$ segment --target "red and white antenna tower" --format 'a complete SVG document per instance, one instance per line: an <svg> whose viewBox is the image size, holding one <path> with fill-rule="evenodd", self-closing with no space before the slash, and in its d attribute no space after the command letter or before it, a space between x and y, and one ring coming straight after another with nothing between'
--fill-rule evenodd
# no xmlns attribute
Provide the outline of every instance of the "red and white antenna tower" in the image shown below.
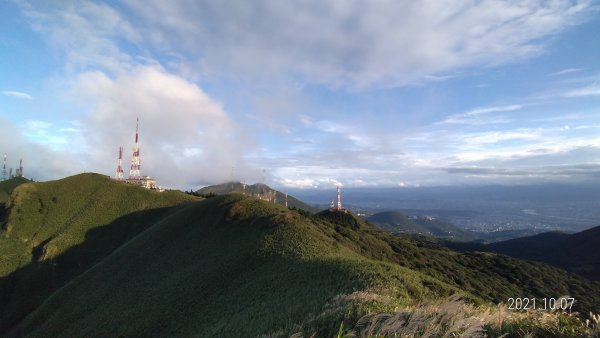
<svg viewBox="0 0 600 338"><path fill-rule="evenodd" d="M2 180L6 180L7 178L7 173L6 166L7 156L5 153L4 155L3 167L2 172Z"/></svg>
<svg viewBox="0 0 600 338"><path fill-rule="evenodd" d="M119 180L123 180L124 177L122 176L124 175L122 165L122 156L123 148L121 145L119 148L119 152L118 165L116 173L116 179Z"/></svg>
<svg viewBox="0 0 600 338"><path fill-rule="evenodd" d="M131 163L131 167L130 172L129 179L139 179L141 175L140 174L140 170L141 166L140 161L140 155L138 139L138 134L139 118L137 118L136 121L136 126L135 145L133 148L133 153Z"/></svg>
<svg viewBox="0 0 600 338"><path fill-rule="evenodd" d="M342 209L341 199L340 186L337 186L337 206L336 210L341 211Z"/></svg>

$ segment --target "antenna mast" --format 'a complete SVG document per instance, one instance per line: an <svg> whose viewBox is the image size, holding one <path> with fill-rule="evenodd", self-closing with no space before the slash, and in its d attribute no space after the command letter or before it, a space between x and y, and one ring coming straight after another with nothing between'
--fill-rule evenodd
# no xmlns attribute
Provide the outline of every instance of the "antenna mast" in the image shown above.
<svg viewBox="0 0 600 338"><path fill-rule="evenodd" d="M5 153L4 155L3 167L2 172L2 179L3 181L7 179L6 163L7 159L7 155Z"/></svg>
<svg viewBox="0 0 600 338"><path fill-rule="evenodd" d="M123 180L123 176L122 159L123 148L121 145L119 148L119 152L118 165L116 173L116 179L119 180Z"/></svg>
<svg viewBox="0 0 600 338"><path fill-rule="evenodd" d="M16 176L19 177L23 177L23 172L22 159L21 157L19 164L19 168L17 170Z"/></svg>
<svg viewBox="0 0 600 338"><path fill-rule="evenodd" d="M129 179L139 179L140 177L140 170L141 166L140 161L140 153L138 139L139 139L138 134L139 118L137 118L136 121L136 126L135 145L133 149L133 153L131 163L131 167L130 172Z"/></svg>
<svg viewBox="0 0 600 338"><path fill-rule="evenodd" d="M337 208L336 210L340 211L342 210L341 197L340 190L340 186L337 186Z"/></svg>

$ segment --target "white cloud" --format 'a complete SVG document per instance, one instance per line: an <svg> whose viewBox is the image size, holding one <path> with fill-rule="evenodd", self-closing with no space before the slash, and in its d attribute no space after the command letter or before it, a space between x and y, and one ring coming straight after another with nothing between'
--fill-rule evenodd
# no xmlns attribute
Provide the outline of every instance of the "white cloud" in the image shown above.
<svg viewBox="0 0 600 338"><path fill-rule="evenodd" d="M29 94L23 92L15 91L3 91L3 93L4 95L20 99L25 99L30 100L34 98Z"/></svg>
<svg viewBox="0 0 600 338"><path fill-rule="evenodd" d="M126 43L133 47L141 41L142 37L124 17L117 10L106 4L91 2L67 2L59 4L52 2L34 3L18 2L26 16L30 21L33 29L47 37L55 53L64 54L68 62L66 66L68 71L76 71L92 67L100 67L112 72L117 72L131 67L134 63L133 57L119 49L119 43Z"/></svg>
<svg viewBox="0 0 600 338"><path fill-rule="evenodd" d="M564 97L572 98L576 97L595 96L599 96L600 94L600 84L596 83L593 84L585 87L571 90L563 94Z"/></svg>
<svg viewBox="0 0 600 338"><path fill-rule="evenodd" d="M28 178L39 180L55 179L83 171L78 165L71 165L77 156L68 149L57 149L49 142L31 142L31 139L24 132L22 125L18 126L9 120L0 115L0 154L7 154L7 168L13 168L13 174L19 164L19 160L23 159L24 175ZM43 126L44 122L25 123L35 127Z"/></svg>
<svg viewBox="0 0 600 338"><path fill-rule="evenodd" d="M80 132L81 130L81 129L69 127L65 128L60 128L59 131L64 132L74 133L75 132Z"/></svg>
<svg viewBox="0 0 600 338"><path fill-rule="evenodd" d="M540 39L560 32L570 25L582 21L582 13L590 7L589 1L481 1L477 2L437 1L316 1L290 2L256 1L251 3L213 1L205 2L128 0L128 5L142 18L138 24L147 36L152 39L157 47L164 50L177 49L192 53L205 76L228 74L250 74L260 76L298 76L307 81L345 87L395 86L434 80L460 69L476 66L491 66L518 61L542 53L545 48Z"/></svg>
<svg viewBox="0 0 600 338"><path fill-rule="evenodd" d="M25 130L32 131L37 131L50 128L53 124L50 122L38 120L27 120L23 126Z"/></svg>
<svg viewBox="0 0 600 338"><path fill-rule="evenodd" d="M520 131L497 131L472 134L462 138L462 142L468 145L479 145L492 144L501 142L505 141L522 140L534 140L539 138L538 131L534 130L526 130Z"/></svg>
<svg viewBox="0 0 600 338"><path fill-rule="evenodd" d="M523 109L523 105L508 105L506 106L481 107L462 113L449 116L436 124L458 124L473 125L496 124L512 122L511 120L501 116L487 117L480 116L498 112L511 112Z"/></svg>
<svg viewBox="0 0 600 338"><path fill-rule="evenodd" d="M122 145L125 150L124 159L126 163L130 157L129 148L133 145L136 117L140 119L140 140L142 173L156 177L161 185L183 187L209 182L213 183L228 180L231 166L243 169L243 153L247 143L242 132L229 117L220 104L212 99L196 85L156 67L141 66L128 73L123 73L114 79L101 72L89 72L81 74L73 84L73 95L93 107L85 121L85 141L89 148L87 161L101 172L112 173L116 164L117 148Z"/></svg>
<svg viewBox="0 0 600 338"><path fill-rule="evenodd" d="M562 70L548 74L548 76L559 76L568 74L576 72L579 72L583 70L582 68L567 68Z"/></svg>

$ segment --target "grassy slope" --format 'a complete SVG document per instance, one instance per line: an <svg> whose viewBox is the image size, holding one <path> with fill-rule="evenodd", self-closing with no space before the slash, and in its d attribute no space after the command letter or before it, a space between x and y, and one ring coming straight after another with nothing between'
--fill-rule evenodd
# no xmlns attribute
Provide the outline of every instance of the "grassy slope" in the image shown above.
<svg viewBox="0 0 600 338"><path fill-rule="evenodd" d="M544 262L561 267L591 279L600 280L600 250L598 250L598 243L600 243L600 226L573 234L566 234L553 232L488 244L485 250L506 254L514 257Z"/></svg>
<svg viewBox="0 0 600 338"><path fill-rule="evenodd" d="M160 193L117 182L99 174L81 174L56 181L23 184L16 188L7 204L7 225L0 233L0 329L10 326L35 308L54 291L119 246L151 225L154 220L167 214L171 207L199 199L180 192L170 191Z"/></svg>
<svg viewBox="0 0 600 338"><path fill-rule="evenodd" d="M230 182L222 184L209 186L199 189L197 192L201 194L206 194L213 193L219 195L229 194L235 192L243 194L244 190L242 183L238 182ZM281 192L277 191L266 185L261 183L251 185L247 185L245 191L246 194L263 194L268 191L276 191L276 199L279 205L285 205L285 194ZM288 206L291 208L295 208L300 209L314 213L319 211L317 209L299 200L292 196L288 195Z"/></svg>
<svg viewBox="0 0 600 338"><path fill-rule="evenodd" d="M273 332L287 334L303 330L308 334L319 332L321 336L327 336L336 331L341 319L353 324L359 316L371 311L386 311L424 299L435 299L465 289L485 300L504 301L509 297L530 296L556 296L569 293L578 297L586 296L594 304L600 304L599 285L546 266L490 254L459 254L429 242L417 242L380 231L348 214L325 212L311 216L234 193L195 203L169 215L54 294L12 333L36 336L84 336L147 335L252 336ZM595 308L588 302L586 310Z"/></svg>
<svg viewBox="0 0 600 338"><path fill-rule="evenodd" d="M21 177L16 177L3 181L0 182L0 204L3 204L7 202L13 190L20 185L25 183L30 182L28 179Z"/></svg>

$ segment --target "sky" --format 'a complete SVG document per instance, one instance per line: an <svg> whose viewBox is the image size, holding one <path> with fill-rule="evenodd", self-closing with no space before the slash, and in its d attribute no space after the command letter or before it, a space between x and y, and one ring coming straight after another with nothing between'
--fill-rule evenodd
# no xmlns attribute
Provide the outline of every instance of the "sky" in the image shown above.
<svg viewBox="0 0 600 338"><path fill-rule="evenodd" d="M22 157L25 176L43 182L86 171L115 176L119 146L125 147L124 164L127 176L138 117L142 174L154 177L162 187L186 189L233 180L266 183L279 188L398 187L499 184L511 185L550 182L590 182L600 178L600 1L527 0L523 1L466 0L382 1L335 0L281 1L155 0L93 1L0 1L0 153L7 153L7 167L15 168Z"/></svg>

